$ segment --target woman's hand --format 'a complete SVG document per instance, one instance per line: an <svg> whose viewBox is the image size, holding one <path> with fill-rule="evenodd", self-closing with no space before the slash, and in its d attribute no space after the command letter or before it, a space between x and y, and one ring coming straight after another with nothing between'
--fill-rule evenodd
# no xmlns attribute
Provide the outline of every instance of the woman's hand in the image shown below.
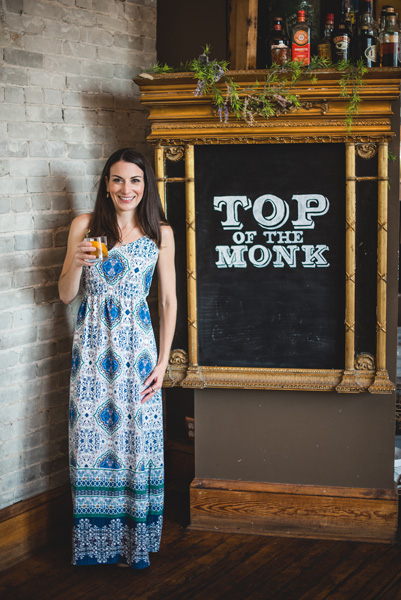
<svg viewBox="0 0 401 600"><path fill-rule="evenodd" d="M141 403L144 403L152 397L156 393L161 389L166 368L158 364L149 376L144 383L145 389L141 393Z"/></svg>
<svg viewBox="0 0 401 600"><path fill-rule="evenodd" d="M154 370L144 382L145 388L141 394L143 403L153 396L162 386L164 375L168 364L171 345L172 344L175 327L177 307L175 276L174 249L174 236L171 227L163 225L161 229L162 235L162 242L159 254L158 265L158 275L160 295L159 307L160 319L160 337L158 362Z"/></svg>
<svg viewBox="0 0 401 600"><path fill-rule="evenodd" d="M77 244L75 254L75 261L77 266L92 266L97 263L93 262L94 255L93 254L97 250L92 246L91 242L82 241Z"/></svg>

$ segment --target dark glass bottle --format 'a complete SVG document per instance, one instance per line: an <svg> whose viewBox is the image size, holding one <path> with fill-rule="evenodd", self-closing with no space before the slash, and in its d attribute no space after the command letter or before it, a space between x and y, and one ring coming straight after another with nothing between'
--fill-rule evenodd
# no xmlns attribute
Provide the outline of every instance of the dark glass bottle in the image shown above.
<svg viewBox="0 0 401 600"><path fill-rule="evenodd" d="M325 58L332 62L332 33L334 26L334 14L329 12L326 16L326 20L325 25L323 36L318 43L318 54L319 58Z"/></svg>
<svg viewBox="0 0 401 600"><path fill-rule="evenodd" d="M382 66L381 63L381 45L383 41L384 30L386 25L386 21L387 9L389 8L393 8L393 7L389 5L385 5L381 7L381 12L379 26L379 30L377 44L377 46L378 66Z"/></svg>
<svg viewBox="0 0 401 600"><path fill-rule="evenodd" d="M399 42L398 37L398 32L397 17L394 11L394 8L389 6L387 9L385 21L385 26L380 45L380 62L382 67L398 67L398 46Z"/></svg>
<svg viewBox="0 0 401 600"><path fill-rule="evenodd" d="M292 60L301 62L305 65L310 64L310 39L311 37L309 25L305 21L305 11L300 9L297 13L297 22L292 31Z"/></svg>
<svg viewBox="0 0 401 600"><path fill-rule="evenodd" d="M286 61L291 60L291 52L286 34L283 27L283 19L280 17L275 17L273 23L273 29L271 34L267 41L267 63L270 67L274 63L282 66Z"/></svg>
<svg viewBox="0 0 401 600"><path fill-rule="evenodd" d="M339 19L334 29L333 33L332 44L333 62L338 62L342 60L351 60L351 48L352 34L346 22L345 17L346 13L345 8L345 0L341 0L341 9Z"/></svg>
<svg viewBox="0 0 401 600"><path fill-rule="evenodd" d="M361 58L366 66L370 68L371 67L377 66L377 36L372 17L372 0L364 0L362 4L362 10L360 16L357 43L357 59Z"/></svg>

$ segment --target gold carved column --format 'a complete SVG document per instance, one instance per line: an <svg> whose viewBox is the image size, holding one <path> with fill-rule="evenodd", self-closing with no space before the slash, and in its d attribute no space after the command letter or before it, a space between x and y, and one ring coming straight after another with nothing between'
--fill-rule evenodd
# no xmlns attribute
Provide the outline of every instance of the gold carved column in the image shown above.
<svg viewBox="0 0 401 600"><path fill-rule="evenodd" d="M394 385L389 379L386 363L387 320L386 316L387 312L387 246L388 224L388 141L381 141L379 145L378 158L378 219L377 223L378 231L377 264L377 330L376 353L376 373L374 382L369 388L370 393L387 393L394 390Z"/></svg>
<svg viewBox="0 0 401 600"><path fill-rule="evenodd" d="M188 351L189 361L187 375L181 384L184 387L205 387L199 370L198 359L197 328L197 292L196 269L196 242L195 219L195 176L194 145L187 145L185 149L185 175L186 197L186 218L187 240L187 291L188 313Z"/></svg>
<svg viewBox="0 0 401 600"><path fill-rule="evenodd" d="M355 143L350 142L346 144L346 247L345 300L346 300L345 315L345 368L341 383L336 388L337 392L359 393L362 389L356 378L355 365L355 299L356 277L356 187L355 164Z"/></svg>

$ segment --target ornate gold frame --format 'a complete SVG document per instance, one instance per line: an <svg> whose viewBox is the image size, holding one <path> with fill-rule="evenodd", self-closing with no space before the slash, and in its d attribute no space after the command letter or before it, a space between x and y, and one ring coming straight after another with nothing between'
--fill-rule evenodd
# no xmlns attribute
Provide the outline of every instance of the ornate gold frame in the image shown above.
<svg viewBox="0 0 401 600"><path fill-rule="evenodd" d="M358 117L354 120L351 134L345 126L346 102L340 95L338 71L327 70L318 73L316 84L302 83L296 91L304 104L298 112L278 116L251 127L244 122L234 121L225 124L218 121L208 98L194 98L194 81L188 74L156 75L153 80L138 78L143 103L150 108L151 133L148 139L156 144L156 172L162 203L166 203L166 186L170 180L185 182L187 242L188 343L188 355L178 348L172 351L164 385L194 388L217 387L256 389L270 389L336 391L342 393L355 393L366 391L373 393L390 393L395 389L386 369L387 259L388 163L388 143L394 135L391 129L391 102L399 97L400 73L398 69L371 69L368 74L361 92L362 102ZM199 144L317 143L346 143L346 184L345 363L344 370L250 368L203 366L198 365L197 320L194 145ZM368 179L378 181L377 312L377 334L376 357L365 355L355 356L356 224L356 182ZM368 158L378 151L378 176L356 177L356 155ZM168 179L165 174L165 160L181 160L185 154L185 178ZM258 72L231 72L234 78L245 87L250 87L258 77Z"/></svg>

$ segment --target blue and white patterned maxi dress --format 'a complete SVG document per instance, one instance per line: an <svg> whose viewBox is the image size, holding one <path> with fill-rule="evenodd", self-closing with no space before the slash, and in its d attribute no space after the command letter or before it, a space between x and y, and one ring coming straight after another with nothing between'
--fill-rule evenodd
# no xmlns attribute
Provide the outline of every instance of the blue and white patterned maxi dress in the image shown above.
<svg viewBox="0 0 401 600"><path fill-rule="evenodd" d="M144 389L143 383L157 363L157 351L146 298L148 294L159 252L155 243L146 236L136 241L110 251L108 261L83 269L84 297L78 312L73 344L70 395L70 467L74 514L73 539L73 564L82 565L124 562L138 569L149 566L149 553L159 550L162 524L164 478L162 404L160 391L142 405L139 393Z"/></svg>

